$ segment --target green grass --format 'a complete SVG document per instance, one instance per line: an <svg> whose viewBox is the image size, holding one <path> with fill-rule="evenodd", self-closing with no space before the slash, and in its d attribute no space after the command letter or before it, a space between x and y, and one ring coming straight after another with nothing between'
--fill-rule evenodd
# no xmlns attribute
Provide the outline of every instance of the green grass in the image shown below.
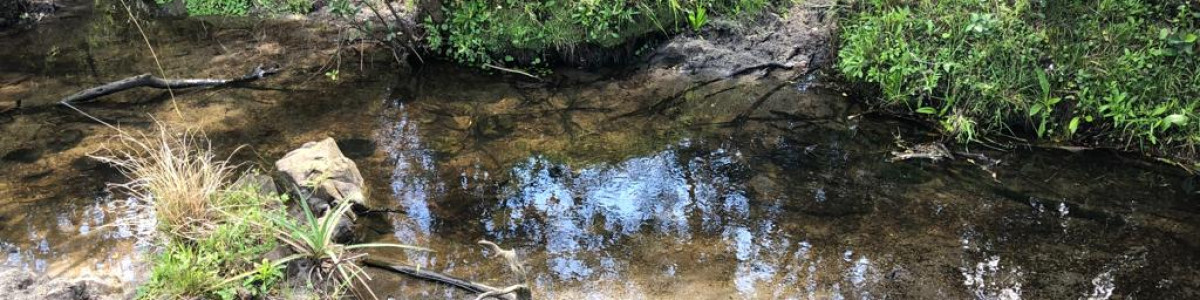
<svg viewBox="0 0 1200 300"><path fill-rule="evenodd" d="M855 2L843 20L838 68L847 78L879 84L885 104L901 107L942 122L946 132L965 141L996 132L1023 133L1052 142L1088 142L1129 148L1169 150L1176 154L1189 154L1200 139L1200 123L1195 112L1200 99L1200 58L1196 52L1199 20L1198 2L1123 0L1077 1L982 0L910 1L871 0Z"/></svg>
<svg viewBox="0 0 1200 300"><path fill-rule="evenodd" d="M706 24L710 16L717 14L730 16L755 14L772 5L766 0L653 0L645 1L611 0L466 0L444 2L445 20L424 19L428 44L434 50L458 62L470 65L520 63L536 65L545 61L547 54L567 54L581 46L614 47L654 32L673 33L689 29L696 31Z"/></svg>
<svg viewBox="0 0 1200 300"><path fill-rule="evenodd" d="M159 254L155 258L149 281L139 289L139 299L208 298L213 299L235 299L240 296L263 297L273 293L275 285L283 279L282 265L263 261L263 256L279 244L271 231L259 224L268 224L276 219L284 218L282 205L283 199L277 195L262 195L250 187L239 190L225 192L215 199L214 204L221 213L209 221L215 227L205 235L194 240L170 239ZM229 278L237 278L232 282Z"/></svg>

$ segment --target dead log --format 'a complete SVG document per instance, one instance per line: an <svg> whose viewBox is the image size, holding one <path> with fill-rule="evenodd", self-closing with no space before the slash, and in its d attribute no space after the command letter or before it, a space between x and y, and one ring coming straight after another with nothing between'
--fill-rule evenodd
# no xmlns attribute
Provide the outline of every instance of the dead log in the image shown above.
<svg viewBox="0 0 1200 300"><path fill-rule="evenodd" d="M140 87L147 87L159 89L182 89L204 87L215 87L252 82L276 74L281 70L277 67L264 68L260 65L244 76L230 79L213 79L209 78L199 79L165 79L146 74L130 77L99 86L87 89L61 99L59 103L68 106L74 102L93 99L129 89Z"/></svg>

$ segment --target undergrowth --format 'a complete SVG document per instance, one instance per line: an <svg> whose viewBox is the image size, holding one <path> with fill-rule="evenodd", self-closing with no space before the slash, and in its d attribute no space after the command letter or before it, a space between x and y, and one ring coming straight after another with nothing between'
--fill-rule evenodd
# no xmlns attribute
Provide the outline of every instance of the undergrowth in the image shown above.
<svg viewBox="0 0 1200 300"><path fill-rule="evenodd" d="M139 298L148 299L205 298L214 299L229 299L262 298L271 294L284 277L282 265L264 259L264 255L273 249L279 244L270 228L263 225L285 217L282 208L284 198L277 195L260 193L254 186L244 186L214 198L214 203L220 211L219 215L208 220L215 228L206 235L195 240L169 239L161 252L153 260L153 268L148 282L139 289ZM229 281L230 277L237 277L238 280Z"/></svg>
<svg viewBox="0 0 1200 300"><path fill-rule="evenodd" d="M1024 134L1053 142L1093 143L1126 148L1169 150L1176 154L1194 154L1191 147L1200 141L1200 122L1196 110L1200 100L1200 55L1196 53L1200 21L1200 2L1188 1L1101 0L1097 1L966 0L922 1L869 0L852 3L850 14L841 21L843 28L838 68L848 78L879 84L885 104L902 107L940 121L946 132L964 141L995 133Z"/></svg>
<svg viewBox="0 0 1200 300"><path fill-rule="evenodd" d="M673 33L686 30L699 31L713 15L739 16L755 14L772 5L768 0L660 0L640 1L618 0L465 0L461 1L447 1L443 3L444 20L434 20L428 17L423 20L429 47L455 61L469 65L520 63L537 65L544 62L546 55L570 53L578 47L586 45L605 47L613 47L654 32Z"/></svg>
<svg viewBox="0 0 1200 300"><path fill-rule="evenodd" d="M154 0L161 6L174 1L182 1L186 10L189 15L198 16L218 15L225 16L242 16L255 12L271 14L302 14L310 12L314 6L314 0Z"/></svg>

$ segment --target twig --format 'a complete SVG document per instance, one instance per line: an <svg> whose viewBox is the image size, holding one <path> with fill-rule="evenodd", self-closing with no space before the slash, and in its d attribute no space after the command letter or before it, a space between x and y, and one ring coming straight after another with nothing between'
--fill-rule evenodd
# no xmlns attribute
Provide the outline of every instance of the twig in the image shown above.
<svg viewBox="0 0 1200 300"><path fill-rule="evenodd" d="M486 63L482 65L485 67L495 69L501 71L522 75L535 79L539 81L543 80L539 77L524 71L520 70L501 67Z"/></svg>

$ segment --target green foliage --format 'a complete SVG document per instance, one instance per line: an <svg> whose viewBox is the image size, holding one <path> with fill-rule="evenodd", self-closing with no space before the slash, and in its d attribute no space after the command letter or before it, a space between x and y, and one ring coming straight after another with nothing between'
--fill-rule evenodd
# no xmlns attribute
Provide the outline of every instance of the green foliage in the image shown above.
<svg viewBox="0 0 1200 300"><path fill-rule="evenodd" d="M655 31L670 33L686 28L697 30L706 24L711 13L734 15L757 13L769 5L768 0L661 0L641 1L619 0L466 0L444 2L445 20L438 22L428 18L424 21L429 47L461 63L478 66L499 61L506 57L520 57L524 63L540 58L546 52L568 52L580 45L593 45L603 47L613 47Z"/></svg>
<svg viewBox="0 0 1200 300"><path fill-rule="evenodd" d="M255 4L267 12L279 14L305 14L310 12L313 8L313 0L255 0Z"/></svg>
<svg viewBox="0 0 1200 300"><path fill-rule="evenodd" d="M1194 122L1200 97L1200 57L1196 53L1200 21L1196 3L1133 0L1067 1L997 1L989 0L907 1L873 0L857 2L851 15L843 20L838 69L849 78L880 84L886 104L902 106L940 119L948 132L964 140L974 139L975 133L1022 128L1050 140L1091 138L1106 140L1117 145L1193 145L1200 140L1200 122Z"/></svg>
<svg viewBox="0 0 1200 300"><path fill-rule="evenodd" d="M690 26L693 31L699 31L707 22L707 8L702 5L698 4L695 8L689 11L687 15L687 19Z"/></svg>
<svg viewBox="0 0 1200 300"><path fill-rule="evenodd" d="M246 15L252 12L252 9L257 8L257 12L276 14L305 14L312 11L314 0L182 0L189 15L198 16L214 15L235 16L239 16ZM155 0L155 2L161 5L175 0ZM344 2L349 0L339 0Z"/></svg>
<svg viewBox="0 0 1200 300"><path fill-rule="evenodd" d="M388 243L373 243L346 245L338 243L334 240L338 225L343 221L353 205L350 201L342 201L333 208L326 212L324 216L316 217L304 200L299 202L305 218L301 221L297 221L287 218L275 218L274 223L277 227L272 227L281 241L289 246L298 253L273 263L278 265L297 259L306 259L316 262L317 271L321 278L333 278L338 279L334 288L356 282L370 290L363 276L364 272L355 262L356 259L366 255L352 251L356 249L389 247L422 251L431 251L424 248Z"/></svg>
<svg viewBox="0 0 1200 300"><path fill-rule="evenodd" d="M222 214L213 221L215 227L203 237L196 240L174 239L168 241L163 252L156 256L149 281L139 288L139 298L145 299L208 298L237 299L241 294L255 297L268 296L283 277L282 265L261 261L262 256L278 245L273 232L259 225L282 217L282 199L277 196L263 196L253 189L224 192L215 202ZM226 278L245 273L232 285Z"/></svg>
<svg viewBox="0 0 1200 300"><path fill-rule="evenodd" d="M183 0L186 9L189 15L199 16L210 15L231 15L236 16L245 15L250 12L251 6L250 0ZM161 5L174 1L172 0L154 0Z"/></svg>
<svg viewBox="0 0 1200 300"><path fill-rule="evenodd" d="M352 3L351 0L333 0L329 2L330 11L333 15L345 18L352 16L358 12L359 8Z"/></svg>
<svg viewBox="0 0 1200 300"><path fill-rule="evenodd" d="M221 280L216 268L219 253L211 252L204 252L182 245L169 245L166 250L153 260L154 266L148 282L139 289L139 299L174 299L201 296L216 289Z"/></svg>

